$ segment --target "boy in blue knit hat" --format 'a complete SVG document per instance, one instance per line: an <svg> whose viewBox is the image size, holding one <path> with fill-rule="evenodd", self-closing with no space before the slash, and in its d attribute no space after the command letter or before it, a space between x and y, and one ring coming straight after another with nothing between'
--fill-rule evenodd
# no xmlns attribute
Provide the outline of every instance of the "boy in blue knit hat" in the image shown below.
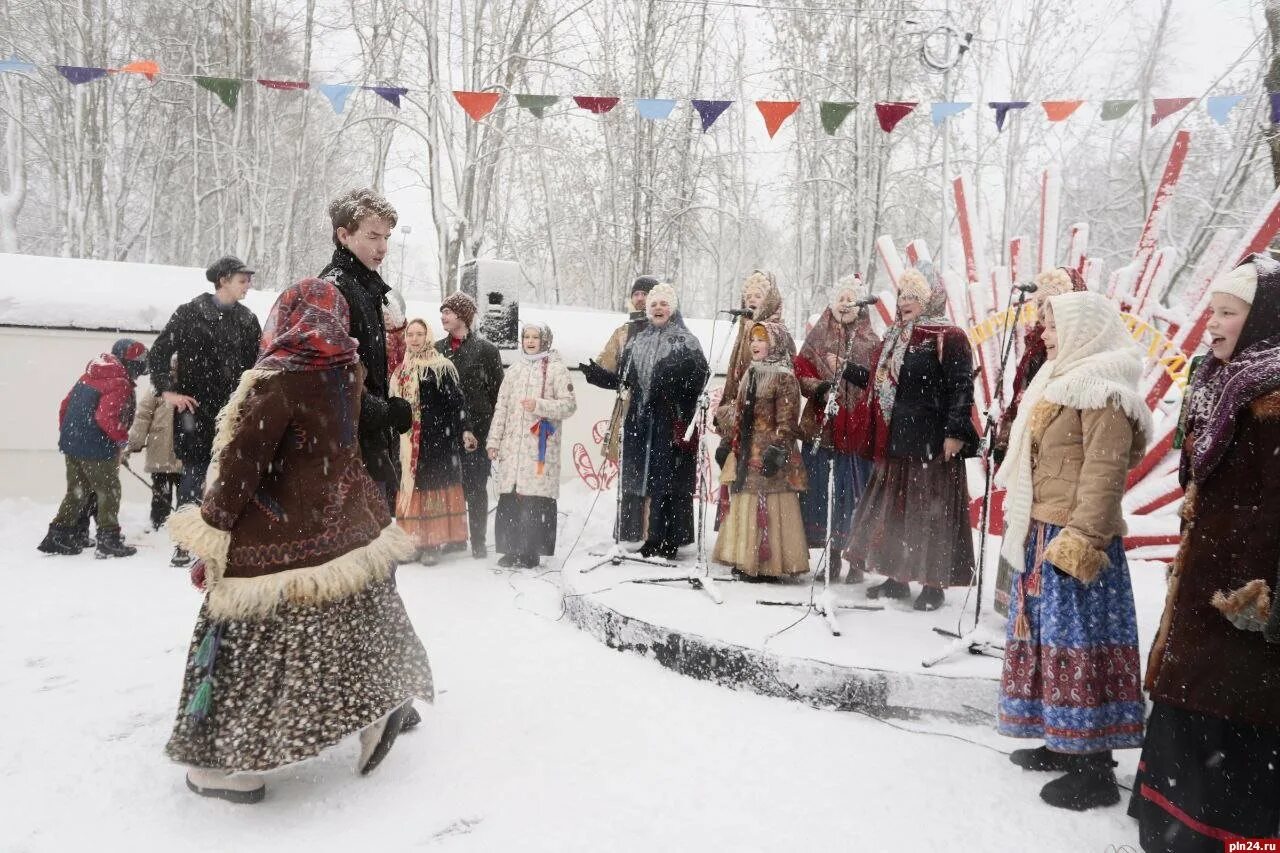
<svg viewBox="0 0 1280 853"><path fill-rule="evenodd" d="M78 554L83 549L74 537L77 521L92 495L97 494L97 536L95 556L99 558L132 556L137 549L124 543L118 521L121 492L119 465L127 444L135 407L135 382L147 369L147 348L138 341L123 337L114 344L111 351L93 360L62 402L59 417L59 448L64 455L67 481L67 492L45 538L37 548L44 553L64 555Z"/></svg>

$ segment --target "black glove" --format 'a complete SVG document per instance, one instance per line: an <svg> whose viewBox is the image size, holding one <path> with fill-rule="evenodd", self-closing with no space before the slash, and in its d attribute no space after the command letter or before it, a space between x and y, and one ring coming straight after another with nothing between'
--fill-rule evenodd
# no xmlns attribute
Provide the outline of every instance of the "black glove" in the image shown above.
<svg viewBox="0 0 1280 853"><path fill-rule="evenodd" d="M580 363L579 367L588 383L594 386L615 391L618 387L618 379L617 375L599 365L593 359L585 364Z"/></svg>
<svg viewBox="0 0 1280 853"><path fill-rule="evenodd" d="M718 467L723 470L724 466L731 451L729 444L721 444L716 449L714 453L714 457Z"/></svg>
<svg viewBox="0 0 1280 853"><path fill-rule="evenodd" d="M827 396L833 387L833 383L829 381L821 381L816 387L811 398L825 403Z"/></svg>
<svg viewBox="0 0 1280 853"><path fill-rule="evenodd" d="M390 426L399 434L407 433L412 427L412 410L408 401L398 397L392 397L388 399L387 414L387 419Z"/></svg>
<svg viewBox="0 0 1280 853"><path fill-rule="evenodd" d="M764 477L771 478L777 474L787 457L787 453L785 449L775 445L771 445L766 449L762 455L762 465L761 470Z"/></svg>

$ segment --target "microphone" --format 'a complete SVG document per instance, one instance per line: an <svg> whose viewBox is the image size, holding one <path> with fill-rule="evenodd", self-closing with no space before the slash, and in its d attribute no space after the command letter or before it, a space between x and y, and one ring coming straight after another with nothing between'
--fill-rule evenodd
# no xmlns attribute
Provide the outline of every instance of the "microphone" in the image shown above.
<svg viewBox="0 0 1280 853"><path fill-rule="evenodd" d="M867 296L856 300L855 305L859 307L865 307L876 304L880 301L879 297L876 295L869 295Z"/></svg>
<svg viewBox="0 0 1280 853"><path fill-rule="evenodd" d="M734 317L752 317L754 313L750 310L746 309L724 309L717 313L727 314Z"/></svg>
<svg viewBox="0 0 1280 853"><path fill-rule="evenodd" d="M1024 284L1017 284L1013 285L1013 288L1023 293L1028 294L1034 293L1038 290L1038 286L1033 283L1028 283Z"/></svg>

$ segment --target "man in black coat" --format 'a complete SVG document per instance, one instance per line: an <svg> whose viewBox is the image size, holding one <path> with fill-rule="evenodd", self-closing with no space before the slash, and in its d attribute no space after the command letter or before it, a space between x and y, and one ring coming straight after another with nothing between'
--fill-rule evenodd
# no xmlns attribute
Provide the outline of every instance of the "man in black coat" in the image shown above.
<svg viewBox="0 0 1280 853"><path fill-rule="evenodd" d="M197 503L202 499L206 472L211 461L216 417L237 387L244 371L252 367L256 360L261 334L259 320L242 302L251 285L254 272L234 256L223 257L206 270L206 277L216 288L178 307L148 354L148 368L155 391L174 408L174 453L184 466L178 494L180 504ZM191 559L180 549L174 550L173 565L187 565Z"/></svg>
<svg viewBox="0 0 1280 853"><path fill-rule="evenodd" d="M393 514L399 479L399 444L396 436L411 429L411 409L405 400L390 397L387 346L383 307L389 304L387 296L391 289L377 272L387 253L390 234L397 221L396 211L385 198L369 189L357 189L345 193L329 205L335 249L331 260L319 276L333 282L348 303L350 318L350 335L357 340L359 358L366 371L360 411L359 438L363 462L372 479L381 487Z"/></svg>
<svg viewBox="0 0 1280 853"><path fill-rule="evenodd" d="M477 308L475 302L465 293L455 292L441 304L441 324L447 336L436 343L436 350L453 362L458 372L472 431L464 434L464 453L462 463L463 489L468 508L472 556L480 560L486 556L486 528L488 512L487 483L490 471L488 457L482 449L486 442L504 373L498 348L471 330Z"/></svg>

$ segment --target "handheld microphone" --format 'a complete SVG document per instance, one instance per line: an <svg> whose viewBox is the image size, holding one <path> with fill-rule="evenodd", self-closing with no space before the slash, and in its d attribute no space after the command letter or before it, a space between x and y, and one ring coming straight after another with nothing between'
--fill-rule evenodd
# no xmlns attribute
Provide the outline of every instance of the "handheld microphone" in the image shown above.
<svg viewBox="0 0 1280 853"><path fill-rule="evenodd" d="M723 309L719 313L727 314L734 317L752 317L754 313L750 310L746 309Z"/></svg>
<svg viewBox="0 0 1280 853"><path fill-rule="evenodd" d="M1038 286L1033 283L1028 283L1024 284L1017 284L1013 285L1014 289L1022 292L1028 294L1034 293L1038 290Z"/></svg>
<svg viewBox="0 0 1280 853"><path fill-rule="evenodd" d="M877 295L869 295L867 296L856 300L855 305L859 307L865 307L876 304L881 300Z"/></svg>

